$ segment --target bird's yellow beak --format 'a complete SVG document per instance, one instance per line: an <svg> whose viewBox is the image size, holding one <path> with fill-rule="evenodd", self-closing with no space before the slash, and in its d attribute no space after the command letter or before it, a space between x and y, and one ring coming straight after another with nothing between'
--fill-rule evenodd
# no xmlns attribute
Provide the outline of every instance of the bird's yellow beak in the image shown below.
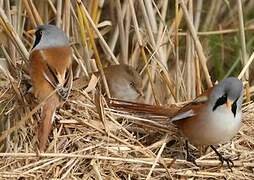
<svg viewBox="0 0 254 180"><path fill-rule="evenodd" d="M36 29L33 29L26 32L29 34L34 35L36 31Z"/></svg>
<svg viewBox="0 0 254 180"><path fill-rule="evenodd" d="M231 109L233 102L232 100L228 99L226 103L227 108L231 110Z"/></svg>

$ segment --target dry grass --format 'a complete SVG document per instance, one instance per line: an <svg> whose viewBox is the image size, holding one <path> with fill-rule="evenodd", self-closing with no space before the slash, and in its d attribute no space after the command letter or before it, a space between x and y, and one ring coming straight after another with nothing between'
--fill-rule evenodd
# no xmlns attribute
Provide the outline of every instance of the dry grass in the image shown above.
<svg viewBox="0 0 254 180"><path fill-rule="evenodd" d="M254 130L253 113L254 103L248 101L253 93L252 80L253 68L251 64L254 57L252 46L253 40L250 33L253 29L253 1L239 1L233 3L226 1L177 0L173 2L167 0L113 1L47 0L49 1L32 0L12 1L0 0L0 67L4 67L0 75L0 179L45 179L49 178L56 179L176 179L186 178L207 179L253 179L254 157L253 149L254 145ZM144 82L145 95L147 103L164 105L173 104L181 105L192 99L215 81L229 75L237 75L245 81L246 87L246 103L243 108L243 126L232 142L219 146L218 149L223 155L231 157L235 165L232 172L225 166L221 166L215 154L209 149L203 150L201 154L194 146L191 151L197 158L198 168L185 160L185 153L182 141L176 130L167 120L167 115L155 115L143 113L135 113L109 108L104 101L104 118L103 122L94 103L94 93L83 90L73 90L70 98L58 112L47 151L38 157L36 153L36 130L39 118L38 110L42 104L35 105L33 97L30 93L24 94L26 90L24 83L28 78L28 56L34 39L26 32L41 23L53 23L64 29L70 38L74 53L73 58L79 70L75 76L83 75L87 76L95 64L102 73L102 67L109 64L128 63L140 71Z"/></svg>

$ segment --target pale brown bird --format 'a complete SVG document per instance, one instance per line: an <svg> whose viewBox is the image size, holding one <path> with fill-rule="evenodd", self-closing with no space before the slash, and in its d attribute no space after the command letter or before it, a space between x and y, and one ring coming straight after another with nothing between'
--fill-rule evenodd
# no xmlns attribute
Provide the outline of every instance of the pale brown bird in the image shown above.
<svg viewBox="0 0 254 180"><path fill-rule="evenodd" d="M141 76L138 73L133 67L126 65L114 65L104 68L104 71L108 86L110 92L111 98L114 98L127 101L138 102L143 102L144 100L142 82ZM85 78L81 78L74 81L74 88L81 88L87 86L88 82ZM98 72L93 73L98 77L100 77L100 73ZM104 92L104 87L103 90Z"/></svg>
<svg viewBox="0 0 254 180"><path fill-rule="evenodd" d="M29 57L30 63L30 74L32 82L33 90L35 96L39 102L46 100L44 105L42 106L41 117L38 130L38 147L40 152L45 150L49 134L50 134L52 126L52 122L54 121L54 115L57 108L62 105L64 101L68 98L72 85L73 77L71 68L72 60L72 51L67 37L63 31L53 25L42 25L37 27L35 34L35 42ZM57 91L56 92L52 94L53 91ZM50 96L48 95L53 94Z"/></svg>
<svg viewBox="0 0 254 180"><path fill-rule="evenodd" d="M197 97L194 101L180 109L176 114L171 120L180 130L187 139L192 143L196 145L206 145L211 147L219 158L222 163L225 161L230 169L230 162L233 166L233 162L229 158L225 158L215 149L213 145L227 142L233 138L237 133L241 126L241 116L242 114L241 109L243 98L243 86L242 82L238 79L233 77L229 77L220 82L212 88L205 92L201 95ZM188 141L186 141L187 155L187 159L191 160L188 151Z"/></svg>

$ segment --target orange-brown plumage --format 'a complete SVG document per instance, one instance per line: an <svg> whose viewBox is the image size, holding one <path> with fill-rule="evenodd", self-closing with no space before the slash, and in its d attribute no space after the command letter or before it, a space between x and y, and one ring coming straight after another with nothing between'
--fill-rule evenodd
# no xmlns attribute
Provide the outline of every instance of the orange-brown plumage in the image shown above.
<svg viewBox="0 0 254 180"><path fill-rule="evenodd" d="M46 25L38 27L36 37L35 46L31 52L29 59L30 59L30 74L32 82L34 95L38 100L39 103L45 101L44 105L42 106L41 117L38 129L38 139L39 143L38 147L40 151L44 151L46 147L48 137L51 131L53 121L55 112L58 107L66 100L70 91L72 83L72 74L71 70L72 56L72 51L69 45L66 37L63 32L59 29L52 25ZM45 36L50 36L56 34L60 36L55 39L55 41L61 41L56 43L52 39L48 41L49 38L41 39ZM56 93L51 93L56 90ZM44 35L44 31L47 31ZM38 36L43 36L39 38Z"/></svg>
<svg viewBox="0 0 254 180"><path fill-rule="evenodd" d="M34 93L37 98L41 101L49 95L49 93L53 91L53 88L44 77L43 73L46 73L54 82L54 77L52 77L52 74L47 70L49 66L54 69L58 73L57 78L60 84L64 84L66 80L65 77L66 71L70 70L71 62L71 48L69 47L61 47L59 48L51 48L40 50L36 50L31 52L30 59L30 74L32 78L33 88Z"/></svg>
<svg viewBox="0 0 254 180"><path fill-rule="evenodd" d="M243 98L243 86L242 82L238 79L233 77L229 77L220 82L212 88L208 90L193 101L178 111L171 119L172 122L177 125L177 126L185 137L191 142L196 145L209 145L215 152L219 157L222 162L226 161L230 169L230 163L233 164L231 160L222 156L216 149L213 145L227 142L233 138L239 130L241 126L241 109ZM188 155L188 149L187 151L187 159L191 160ZM186 143L186 149L188 146Z"/></svg>
<svg viewBox="0 0 254 180"><path fill-rule="evenodd" d="M188 137L194 134L195 136L197 129L203 130L202 129L205 125L206 127L206 123L205 121L201 121L199 116L201 115L200 110L201 112L203 108L208 105L208 101L209 95L213 89L213 88L214 87L210 88L206 91L200 95L194 100L190 103L189 103L180 109L175 115L190 111L193 111L193 115L182 119L180 119L174 122L176 124L183 134L187 135L187 137ZM194 126L195 124L195 128Z"/></svg>

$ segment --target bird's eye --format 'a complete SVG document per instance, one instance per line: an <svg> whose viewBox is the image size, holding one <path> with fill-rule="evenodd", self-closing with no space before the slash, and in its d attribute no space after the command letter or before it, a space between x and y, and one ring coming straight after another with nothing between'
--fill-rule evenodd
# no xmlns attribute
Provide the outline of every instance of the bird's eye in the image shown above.
<svg viewBox="0 0 254 180"><path fill-rule="evenodd" d="M220 98L224 99L227 99L227 94L225 94Z"/></svg>
<svg viewBox="0 0 254 180"><path fill-rule="evenodd" d="M135 85L135 84L132 80L129 85L132 87L136 86Z"/></svg>
<svg viewBox="0 0 254 180"><path fill-rule="evenodd" d="M36 31L35 34L37 36L41 36L43 33L41 29L40 29Z"/></svg>

